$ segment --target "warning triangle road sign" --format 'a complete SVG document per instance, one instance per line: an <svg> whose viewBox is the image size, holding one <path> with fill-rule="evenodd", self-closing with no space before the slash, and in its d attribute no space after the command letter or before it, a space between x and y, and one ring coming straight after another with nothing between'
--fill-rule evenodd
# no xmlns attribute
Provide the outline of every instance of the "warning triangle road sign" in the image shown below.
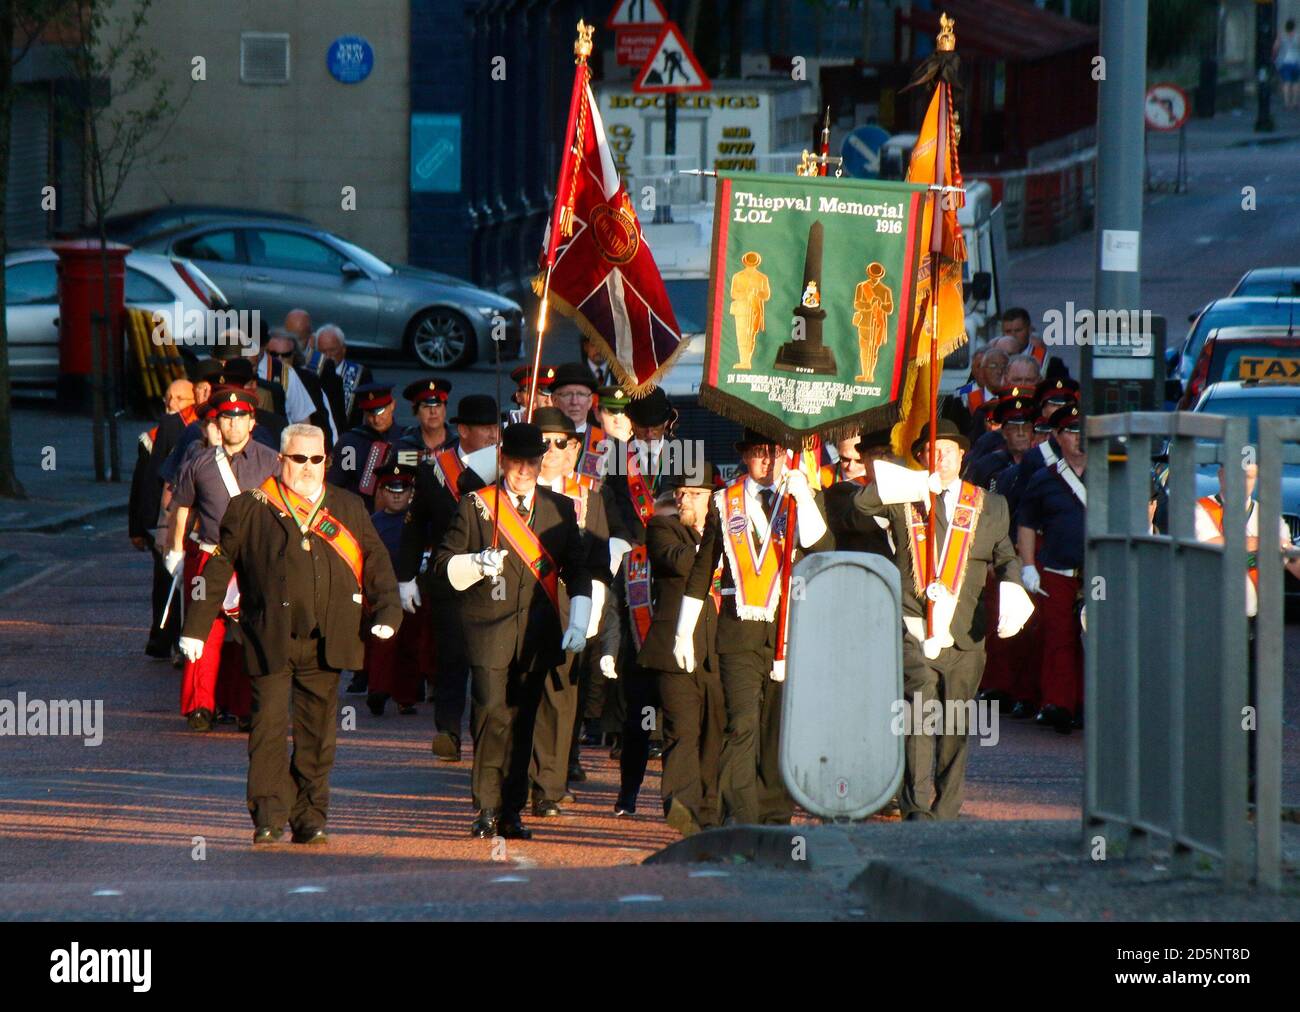
<svg viewBox="0 0 1300 1012"><path fill-rule="evenodd" d="M711 83L675 23L670 21L665 24L648 60L640 72L633 86L633 91L640 93L667 93L711 90Z"/></svg>
<svg viewBox="0 0 1300 1012"><path fill-rule="evenodd" d="M669 20L667 14L660 0L619 0L604 23L607 29L617 29L650 25L660 26Z"/></svg>

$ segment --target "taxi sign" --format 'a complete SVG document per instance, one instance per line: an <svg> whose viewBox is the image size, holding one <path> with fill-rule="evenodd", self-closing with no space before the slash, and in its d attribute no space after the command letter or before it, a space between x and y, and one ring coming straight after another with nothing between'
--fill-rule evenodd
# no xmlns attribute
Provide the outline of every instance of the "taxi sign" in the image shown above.
<svg viewBox="0 0 1300 1012"><path fill-rule="evenodd" d="M1265 381L1295 383L1300 383L1300 358L1292 358L1253 356L1242 356L1238 361L1238 378L1243 381Z"/></svg>

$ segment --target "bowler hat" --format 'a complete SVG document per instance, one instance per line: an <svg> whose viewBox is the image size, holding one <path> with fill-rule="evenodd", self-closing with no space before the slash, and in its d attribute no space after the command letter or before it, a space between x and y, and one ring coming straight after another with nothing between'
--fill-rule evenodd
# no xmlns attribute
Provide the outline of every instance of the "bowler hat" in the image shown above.
<svg viewBox="0 0 1300 1012"><path fill-rule="evenodd" d="M671 419L674 412L666 394L662 388L656 387L645 396L631 401L626 410L629 419L638 426L646 427L666 425Z"/></svg>
<svg viewBox="0 0 1300 1012"><path fill-rule="evenodd" d="M537 425L526 422L515 422L506 427L501 443L501 455L515 459L529 459L542 457L546 449L541 430Z"/></svg>
<svg viewBox="0 0 1300 1012"><path fill-rule="evenodd" d="M222 373L224 366L220 360L208 358L195 361L187 368L188 378L194 382L210 382Z"/></svg>
<svg viewBox="0 0 1300 1012"><path fill-rule="evenodd" d="M776 445L778 441L746 426L741 440L737 441L734 445L737 452L742 453L754 446L765 445Z"/></svg>
<svg viewBox="0 0 1300 1012"><path fill-rule="evenodd" d="M714 465L707 461L701 461L694 468L685 470L676 484L678 488L714 490L719 484L718 473Z"/></svg>
<svg viewBox="0 0 1300 1012"><path fill-rule="evenodd" d="M490 395L480 394L471 394L463 397L459 401L456 415L449 420L453 424L476 425L496 425L501 421L496 401Z"/></svg>
<svg viewBox="0 0 1300 1012"><path fill-rule="evenodd" d="M542 407L534 409L532 423L542 432L561 432L571 435L576 435L576 427L572 419L559 409L552 407Z"/></svg>
<svg viewBox="0 0 1300 1012"><path fill-rule="evenodd" d="M876 449L887 449L891 447L891 428L883 428L861 435L856 444L857 452L861 454Z"/></svg>
<svg viewBox="0 0 1300 1012"><path fill-rule="evenodd" d="M596 379L589 369L583 363L563 363L555 369L554 377L551 383L551 388L554 392L565 386L579 385L585 387L594 393L599 385Z"/></svg>
<svg viewBox="0 0 1300 1012"><path fill-rule="evenodd" d="M936 441L945 440L955 442L964 452L968 450L970 446L968 437L948 418L939 418L936 433ZM930 427L928 421L923 427L918 438L912 444L911 451L913 458L919 460L928 449L930 434Z"/></svg>

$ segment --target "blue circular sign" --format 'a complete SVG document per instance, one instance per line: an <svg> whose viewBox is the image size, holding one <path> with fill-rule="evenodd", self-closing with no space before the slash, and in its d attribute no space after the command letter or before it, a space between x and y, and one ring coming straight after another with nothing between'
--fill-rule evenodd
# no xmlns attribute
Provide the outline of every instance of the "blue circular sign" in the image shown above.
<svg viewBox="0 0 1300 1012"><path fill-rule="evenodd" d="M366 79L372 71L374 63L374 55L372 47L366 39L356 36L344 36L334 40L327 53L327 64L330 74L341 83L348 84L358 83Z"/></svg>
<svg viewBox="0 0 1300 1012"><path fill-rule="evenodd" d="M882 148L891 135L888 131L875 124L870 124L853 129L845 138L842 144L841 154L844 160L845 173L855 178L866 179L878 178L880 174L880 157Z"/></svg>

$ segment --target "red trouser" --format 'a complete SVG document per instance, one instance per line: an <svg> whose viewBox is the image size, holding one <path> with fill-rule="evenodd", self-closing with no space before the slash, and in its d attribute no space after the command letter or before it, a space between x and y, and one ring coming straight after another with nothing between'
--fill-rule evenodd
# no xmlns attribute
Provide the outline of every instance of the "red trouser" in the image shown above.
<svg viewBox="0 0 1300 1012"><path fill-rule="evenodd" d="M400 705L413 704L419 700L420 682L427 664L430 618L427 604L422 604L414 614L405 614L395 635L384 641L366 633L365 666L368 677L368 692L389 695Z"/></svg>
<svg viewBox="0 0 1300 1012"><path fill-rule="evenodd" d="M225 643L228 618L221 612L213 623L206 638L203 653L198 662L186 662L181 689L181 712L184 716L200 708L212 711L222 708L239 717L251 716L251 686L245 669L241 643ZM186 547L181 593L189 595L195 585L195 577L201 574L210 556L191 542ZM225 588L212 588L213 592L225 593Z"/></svg>
<svg viewBox="0 0 1300 1012"><path fill-rule="evenodd" d="M1004 692L1014 700L1026 702L1037 710L1040 693L1041 643L1039 610L1043 599L1037 595L1031 595L1036 607L1024 626L1015 636L1005 639L997 637L997 627L999 616L999 581L991 573L985 593L986 634L985 639L986 662L980 686L982 690Z"/></svg>
<svg viewBox="0 0 1300 1012"><path fill-rule="evenodd" d="M1075 599L1081 587L1081 579L1041 570L1041 584L1046 596L1035 595L1035 604L1041 616L1042 644L1042 704L1062 707L1074 714L1080 712L1083 701L1083 652L1081 631Z"/></svg>

